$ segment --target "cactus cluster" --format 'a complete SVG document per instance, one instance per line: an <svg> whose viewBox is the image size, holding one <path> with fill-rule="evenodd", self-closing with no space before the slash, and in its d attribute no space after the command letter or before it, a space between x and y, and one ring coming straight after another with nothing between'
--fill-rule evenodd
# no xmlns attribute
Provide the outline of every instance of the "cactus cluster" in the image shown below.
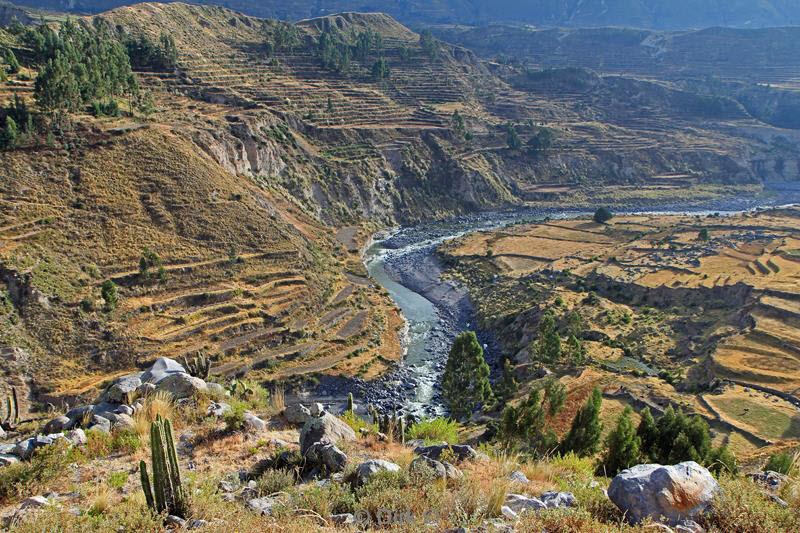
<svg viewBox="0 0 800 533"><path fill-rule="evenodd" d="M392 442L396 440L405 445L406 422L405 417L398 415L395 411L391 416L387 414L382 416L378 413L374 406L369 405L367 409L372 419L372 423L378 426L380 432L386 435L388 439Z"/></svg>
<svg viewBox="0 0 800 533"><path fill-rule="evenodd" d="M156 513L164 513L184 518L188 516L189 506L187 494L182 484L176 450L173 438L171 424L168 419L164 419L159 415L151 425L152 485L144 459L140 463L140 470L142 487L148 507Z"/></svg>
<svg viewBox="0 0 800 533"><path fill-rule="evenodd" d="M353 413L355 408L353 395L351 391L348 396L348 400L347 411L351 413Z"/></svg>
<svg viewBox="0 0 800 533"><path fill-rule="evenodd" d="M243 381L239 380L233 380L227 389L230 395L234 398L237 394L243 398L248 398L254 394L254 390L248 384Z"/></svg>
<svg viewBox="0 0 800 533"><path fill-rule="evenodd" d="M13 430L19 424L19 406L16 388L11 387L11 394L5 398L5 414L0 419L0 426L5 430Z"/></svg>
<svg viewBox="0 0 800 533"><path fill-rule="evenodd" d="M183 366L191 376L197 377L206 380L209 376L211 364L210 365L210 360L203 351L199 351L196 356L191 359L184 356L181 361Z"/></svg>

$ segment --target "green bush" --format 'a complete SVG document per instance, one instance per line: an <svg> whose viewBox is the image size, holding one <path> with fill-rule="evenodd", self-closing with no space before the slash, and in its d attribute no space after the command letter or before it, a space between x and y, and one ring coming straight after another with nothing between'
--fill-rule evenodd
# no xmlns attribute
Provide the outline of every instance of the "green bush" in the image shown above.
<svg viewBox="0 0 800 533"><path fill-rule="evenodd" d="M601 224L608 222L612 217L613 219L613 214L608 209L604 207L599 207L595 212L593 218L594 222Z"/></svg>
<svg viewBox="0 0 800 533"><path fill-rule="evenodd" d="M0 468L0 503L8 503L14 499L33 495L45 488L54 480L65 475L70 464L75 462L80 458L73 447L71 450L65 441L59 440L55 444L37 449L30 461L16 463Z"/></svg>
<svg viewBox="0 0 800 533"><path fill-rule="evenodd" d="M439 417L440 418L425 418L414 424L407 430L407 438L423 440L427 443L436 443L445 442L449 444L457 444L460 442L459 433L461 427L457 421Z"/></svg>
<svg viewBox="0 0 800 533"><path fill-rule="evenodd" d="M369 423L360 416L351 411L346 411L338 417L349 425L358 435L361 429L365 429L371 432L377 432L378 430L377 425Z"/></svg>
<svg viewBox="0 0 800 533"><path fill-rule="evenodd" d="M794 459L792 455L786 452L776 454L772 454L769 458L764 470L777 472L783 474L789 474L791 471L794 463Z"/></svg>
<svg viewBox="0 0 800 533"><path fill-rule="evenodd" d="M295 474L289 471L282 469L271 469L263 472L256 482L256 490L260 496L268 496L279 492L283 492L295 485Z"/></svg>

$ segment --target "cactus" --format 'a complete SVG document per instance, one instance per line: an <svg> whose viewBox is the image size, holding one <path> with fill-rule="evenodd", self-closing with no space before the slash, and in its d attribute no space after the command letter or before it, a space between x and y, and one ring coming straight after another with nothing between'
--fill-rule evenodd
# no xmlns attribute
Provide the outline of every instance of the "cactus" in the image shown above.
<svg viewBox="0 0 800 533"><path fill-rule="evenodd" d="M193 358L191 360L184 356L182 359L182 364L191 376L197 377L205 380L208 378L210 371L210 361L203 351L199 351L197 355Z"/></svg>
<svg viewBox="0 0 800 533"><path fill-rule="evenodd" d="M247 398L253 394L254 392L252 388L244 382L240 380L233 380L228 388L228 391L232 397L238 395L243 398Z"/></svg>
<svg viewBox="0 0 800 533"><path fill-rule="evenodd" d="M348 400L347 411L351 413L355 412L354 411L354 401L352 391L348 396Z"/></svg>
<svg viewBox="0 0 800 533"><path fill-rule="evenodd" d="M15 428L19 422L19 406L16 388L12 387L10 395L6 397L5 401L6 409L6 414L0 421L0 425L3 429L10 430Z"/></svg>
<svg viewBox="0 0 800 533"><path fill-rule="evenodd" d="M140 461L140 472L143 490L148 507L155 513L164 513L184 518L188 516L189 508L187 495L182 484L170 420L161 418L159 414L151 425L151 440L152 484L144 461Z"/></svg>
<svg viewBox="0 0 800 533"><path fill-rule="evenodd" d="M404 417L400 417L399 422L399 435L401 444L405 445L405 440L406 424L405 419Z"/></svg>

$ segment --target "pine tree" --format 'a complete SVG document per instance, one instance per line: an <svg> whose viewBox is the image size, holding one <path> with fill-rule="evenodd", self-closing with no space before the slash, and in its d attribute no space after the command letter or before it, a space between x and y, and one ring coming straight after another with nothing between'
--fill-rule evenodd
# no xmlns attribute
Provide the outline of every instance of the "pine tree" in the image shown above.
<svg viewBox="0 0 800 533"><path fill-rule="evenodd" d="M637 435L640 439L641 445L641 449L644 454L649 456L657 443L659 438L659 431L654 419L648 407L644 407L640 413L641 420L637 429Z"/></svg>
<svg viewBox="0 0 800 533"><path fill-rule="evenodd" d="M549 416L555 416L562 409L566 399L566 387L561 382L556 379L552 379L547 382L544 389L545 393L544 400L547 405L547 412Z"/></svg>
<svg viewBox="0 0 800 533"><path fill-rule="evenodd" d="M12 148L16 145L18 137L18 128L16 123L11 116L6 116L5 127L3 131L3 143L4 147L8 148Z"/></svg>
<svg viewBox="0 0 800 533"><path fill-rule="evenodd" d="M501 380L497 388L497 395L500 400L504 402L507 402L512 399L517 390L518 385L514 376L514 371L509 359L506 358L503 365L503 371Z"/></svg>
<svg viewBox="0 0 800 533"><path fill-rule="evenodd" d="M615 475L621 471L634 465L640 460L640 442L633 425L631 418L633 412L630 407L626 407L618 419L616 426L606 439L607 452L602 464L598 470L604 471L606 475L611 476Z"/></svg>
<svg viewBox="0 0 800 533"><path fill-rule="evenodd" d="M471 414L475 409L491 400L492 392L489 380L489 368L484 358L483 351L474 332L469 331L461 334L455 340L449 354L442 381L443 394L452 415L457 418L463 418Z"/></svg>
<svg viewBox="0 0 800 533"><path fill-rule="evenodd" d="M576 366L584 365L586 358L586 353L582 342L573 334L568 337L567 344L567 353L571 363Z"/></svg>
<svg viewBox="0 0 800 533"><path fill-rule="evenodd" d="M570 430L562 442L561 449L565 452L572 452L580 456L590 456L597 452L602 432L602 424L599 417L602 401L602 395L600 389L595 387L584 405L578 412L573 420Z"/></svg>
<svg viewBox="0 0 800 533"><path fill-rule="evenodd" d="M506 127L507 132L507 136L506 138L508 147L512 150L517 150L521 148L522 142L513 124L509 123Z"/></svg>
<svg viewBox="0 0 800 533"><path fill-rule="evenodd" d="M539 326L539 331L535 346L534 351L539 360L545 362L556 362L560 360L562 348L560 338L553 315L549 312L544 315Z"/></svg>

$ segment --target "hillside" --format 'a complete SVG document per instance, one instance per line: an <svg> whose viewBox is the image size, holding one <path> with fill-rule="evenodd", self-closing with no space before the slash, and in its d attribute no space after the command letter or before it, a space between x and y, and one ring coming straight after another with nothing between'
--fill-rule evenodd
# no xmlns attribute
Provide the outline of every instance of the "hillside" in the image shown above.
<svg viewBox="0 0 800 533"><path fill-rule="evenodd" d="M158 355L179 356L205 350L228 376L255 366L263 378L278 379L318 374L375 376L401 355L397 334L402 323L385 296L365 279L358 252L373 227L537 201L547 205L591 203L603 198L626 203L706 199L739 192L758 193L762 181L794 181L797 133L761 122L730 97L711 97L676 84L569 70L535 76L480 60L468 50L417 35L384 14L342 14L289 25L245 16L225 9L175 4L138 4L84 20L121 38L170 34L177 48L175 68L137 66L135 76L153 99L153 113L108 118L77 111L55 139L38 138L3 154L3 269L9 292L3 352L19 354L7 369L7 382L31 390L31 399L73 401L118 371L146 364ZM8 103L17 95L32 103L36 67L24 42L9 43L27 65L0 86L0 96ZM103 312L100 286L109 279L121 289L120 305L111 313ZM158 256L166 276L139 274L137 266L148 248ZM376 78L374 68L383 60L389 77ZM365 48L356 44L361 35L376 35Z"/></svg>
<svg viewBox="0 0 800 533"><path fill-rule="evenodd" d="M800 25L800 5L797 0L745 0L721 3L714 0L664 2L660 0L590 0L586 1L566 0L539 0L523 3L509 1L491 2L484 0L437 0L433 2L375 2L367 3L350 0L338 0L324 4L307 1L284 2L270 1L232 0L225 6L254 16L292 21L350 11L377 11L386 13L405 23L420 25L448 23L471 24L498 22L526 23L544 26L598 27L607 26L621 26L660 29L685 29L718 26L743 27L766 27ZM130 4L120 0L18 0L16 4L58 10L95 13ZM198 4L213 4L203 1Z"/></svg>

